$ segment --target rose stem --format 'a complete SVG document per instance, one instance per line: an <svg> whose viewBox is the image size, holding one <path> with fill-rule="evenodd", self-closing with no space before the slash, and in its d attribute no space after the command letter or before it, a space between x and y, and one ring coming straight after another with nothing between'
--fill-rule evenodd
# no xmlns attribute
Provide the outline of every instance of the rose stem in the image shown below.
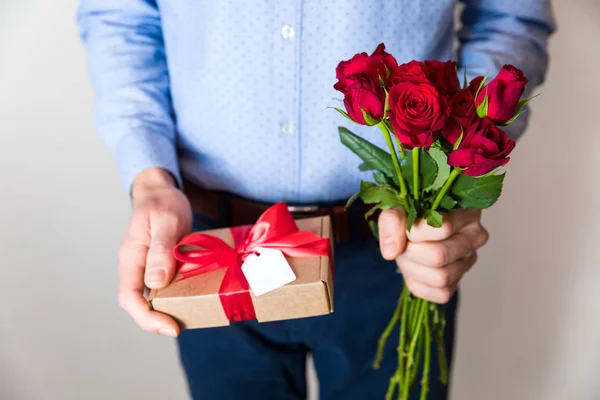
<svg viewBox="0 0 600 400"><path fill-rule="evenodd" d="M409 292L407 287L404 282L402 293L403 300L402 309L400 330L399 337L399 345L397 350L398 362L398 369L396 373L399 384L399 391L402 391L403 374L404 372L405 341L407 324L407 318L408 296ZM399 393L403 396L404 396L404 393Z"/></svg>
<svg viewBox="0 0 600 400"><path fill-rule="evenodd" d="M404 203L406 209L408 212L409 208L408 203L406 199L407 193L406 183L405 182L401 172L400 166L394 146L391 138L391 134L386 125L384 121L380 121L377 125L382 132L386 140L392 159L400 186L400 195Z"/></svg>
<svg viewBox="0 0 600 400"><path fill-rule="evenodd" d="M412 335L415 331L416 326L417 322L417 318L419 313L421 302L425 301L419 298L415 298L414 305L411 310L411 313L409 313L411 317L409 327L409 333Z"/></svg>
<svg viewBox="0 0 600 400"><path fill-rule="evenodd" d="M401 159L404 159L405 155L404 154L404 149L402 144L396 135L394 135L394 138L399 149L399 152Z"/></svg>
<svg viewBox="0 0 600 400"><path fill-rule="evenodd" d="M391 319L384 331L379 338L377 351L375 359L373 363L373 369L379 369L381 362L383 358L383 354L386 342L393 330L399 319L400 312L402 308L403 297L401 295L398 300L397 306Z"/></svg>
<svg viewBox="0 0 600 400"><path fill-rule="evenodd" d="M390 378L389 382L388 389L385 396L385 400L392 400L392 398L396 387L397 385L400 391L400 387L398 386L399 379L398 380L398 375L399 371L397 370L395 374L391 377Z"/></svg>
<svg viewBox="0 0 600 400"><path fill-rule="evenodd" d="M397 135L393 135L394 138L399 151L400 158L402 161L405 157L405 153L404 152L405 150L403 145L400 141ZM390 123L389 119L385 121L386 127L388 131L393 132L393 128Z"/></svg>
<svg viewBox="0 0 600 400"><path fill-rule="evenodd" d="M425 351L424 360L424 364L422 378L422 385L421 389L420 400L426 400L427 396L428 389L429 383L429 375L431 352L431 333L429 325L429 312L428 312L424 321L425 330L424 351Z"/></svg>
<svg viewBox="0 0 600 400"><path fill-rule="evenodd" d="M460 175L460 171L456 169L453 169L449 177L436 197L432 206L431 210L434 211L438 208L441 202L446 194L450 188L455 179Z"/></svg>
<svg viewBox="0 0 600 400"><path fill-rule="evenodd" d="M419 336L422 324L428 305L426 301L421 303L421 307L419 311L418 324L414 332L411 336L411 340L408 355L406 367L404 373L404 384L403 384L405 392L409 391L410 381L410 370L412 366L413 368L414 354L417 340ZM404 392L405 400L408 400L408 395Z"/></svg>
<svg viewBox="0 0 600 400"><path fill-rule="evenodd" d="M413 160L412 158L413 170L413 177L414 193L414 197L416 203L419 199L420 190L419 185L420 180L419 173L419 164L420 148L416 147L412 149Z"/></svg>
<svg viewBox="0 0 600 400"><path fill-rule="evenodd" d="M404 285L400 298L400 302L402 306L400 314L402 319L399 331L400 333L400 344L397 349L398 357L398 366L393 376L390 377L388 389L386 393L385 400L391 400L393 396L396 386L398 386L398 396L400 396L401 385L402 381L402 372L403 365L401 356L403 351L402 348L404 346L402 338L404 334L405 325L408 299L407 294L408 290Z"/></svg>
<svg viewBox="0 0 600 400"><path fill-rule="evenodd" d="M440 371L440 375L439 379L444 385L448 385L448 366L446 357L444 344L443 337L443 331L444 327L441 321L434 326L435 333L437 345L438 355L438 360Z"/></svg>
<svg viewBox="0 0 600 400"><path fill-rule="evenodd" d="M423 335L421 335L418 339L416 349L415 361L415 365L419 365L421 359L423 347ZM411 372L410 383L411 388L414 384L418 370L417 368L413 368Z"/></svg>

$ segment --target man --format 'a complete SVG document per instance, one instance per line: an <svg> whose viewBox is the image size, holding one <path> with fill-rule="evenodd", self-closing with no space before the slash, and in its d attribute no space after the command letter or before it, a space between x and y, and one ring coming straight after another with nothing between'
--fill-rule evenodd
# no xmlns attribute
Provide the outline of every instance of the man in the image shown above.
<svg viewBox="0 0 600 400"><path fill-rule="evenodd" d="M391 316L403 281L386 260L395 260L413 294L438 303L448 303L447 351L451 355L456 301L453 295L462 276L475 263L477 251L488 239L478 211L458 211L446 216L442 230L419 224L407 235L402 212L393 209L380 215L381 255L375 240L362 234L361 217L338 206L356 190L363 173L356 170L357 160L338 142L337 127L347 122L326 106L337 105L333 71L338 62L362 51L371 51L381 41L399 61L453 58L455 0L357 1L283 0L279 1L81 0L79 21L88 53L90 71L97 96L96 119L99 132L115 154L125 188L131 195L133 213L119 256L119 303L144 330L177 338L192 397L200 399L305 399L305 359L309 350L314 357L322 399L381 399L396 365L394 346L390 345L380 371L370 369L378 336ZM264 205L280 201L331 214L339 240L335 247L336 263L335 313L327 316L262 324L247 321L229 327L181 332L170 317L150 310L143 296L144 286L158 289L168 284L176 272L171 248L191 230L249 222ZM530 82L529 91L543 81L547 65L546 42L554 27L549 0L464 0L457 61L471 76L496 73L503 63L513 64L524 70ZM429 399L446 399L446 389L435 380ZM515 139L523 131L524 117L509 132ZM356 128L357 133L374 137L373 131Z"/></svg>

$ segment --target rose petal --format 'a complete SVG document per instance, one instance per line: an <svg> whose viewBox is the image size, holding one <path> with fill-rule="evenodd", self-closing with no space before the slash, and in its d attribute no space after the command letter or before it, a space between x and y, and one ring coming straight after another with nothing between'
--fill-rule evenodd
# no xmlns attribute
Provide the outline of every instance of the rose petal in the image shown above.
<svg viewBox="0 0 600 400"><path fill-rule="evenodd" d="M474 163L472 167L467 168L463 173L467 175L476 177L478 176L482 176L503 165L509 160L505 159L495 160L488 159L479 155L475 155L474 159Z"/></svg>
<svg viewBox="0 0 600 400"><path fill-rule="evenodd" d="M459 149L452 152L448 155L448 165L455 167L464 168L469 167L473 165L475 161L475 149Z"/></svg>

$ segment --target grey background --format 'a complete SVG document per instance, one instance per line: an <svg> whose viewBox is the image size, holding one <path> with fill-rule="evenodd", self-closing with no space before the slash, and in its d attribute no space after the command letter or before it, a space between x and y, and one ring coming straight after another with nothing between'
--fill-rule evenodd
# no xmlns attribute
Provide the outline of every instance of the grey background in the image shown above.
<svg viewBox="0 0 600 400"><path fill-rule="evenodd" d="M84 55L74 25L75 0L0 0L0 399L183 399L187 397L173 340L142 333L117 305L116 253L128 215L128 204L120 186L112 157L95 136L91 119L92 92L86 75ZM598 254L600 193L598 173L600 90L598 41L600 37L600 3L594 0L556 0L555 5L560 31L551 41L552 66L542 96L534 101L532 125L515 150L503 196L497 207L485 213L485 222L493 238L481 253L479 264L464 280L452 398L460 400L600 399L600 357L599 312L600 258Z"/></svg>

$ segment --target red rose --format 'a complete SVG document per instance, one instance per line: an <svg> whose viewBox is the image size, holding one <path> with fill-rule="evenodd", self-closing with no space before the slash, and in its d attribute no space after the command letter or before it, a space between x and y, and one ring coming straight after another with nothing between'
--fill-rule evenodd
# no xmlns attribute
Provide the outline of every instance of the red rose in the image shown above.
<svg viewBox="0 0 600 400"><path fill-rule="evenodd" d="M471 81L467 88L461 89L454 94L450 100L450 104L451 110L450 117L441 132L444 137L452 146L460 136L461 132L465 131L474 123L478 123L478 117L476 113L475 102L474 97L481 81L482 77L477 77Z"/></svg>
<svg viewBox="0 0 600 400"><path fill-rule="evenodd" d="M370 75L374 81L379 83L379 78L383 79L387 84L389 81L388 74L391 74L398 64L393 56L385 51L385 46L382 42L370 56L363 52L355 55L349 60L340 62L336 69L336 77L338 81L334 86L335 89L345 94L348 88L354 82L356 74L366 73Z"/></svg>
<svg viewBox="0 0 600 400"><path fill-rule="evenodd" d="M448 157L448 164L455 167L466 168L463 173L470 176L482 176L495 169L508 163L510 159L508 156L515 147L515 141L509 139L504 131L499 128L489 119L482 119L480 123L476 125L472 125L466 133L457 150L450 153Z"/></svg>
<svg viewBox="0 0 600 400"><path fill-rule="evenodd" d="M433 140L436 132L444 126L450 110L444 97L440 95L434 86L429 83L424 83L417 77L416 81L402 81L394 85L389 92L388 103L390 109L388 113L396 135L402 144L408 148L419 147L429 147Z"/></svg>
<svg viewBox="0 0 600 400"><path fill-rule="evenodd" d="M426 65L422 62L413 60L409 62L402 64L395 69L392 73L390 78L392 86L402 82L413 82L430 83L426 73Z"/></svg>
<svg viewBox="0 0 600 400"><path fill-rule="evenodd" d="M483 76L478 76L471 80L468 86L468 88L474 96L477 94L477 90L478 90L481 83L484 78Z"/></svg>
<svg viewBox="0 0 600 400"><path fill-rule="evenodd" d="M523 71L511 65L504 65L496 77L480 91L477 100L478 105L482 103L486 94L488 97L488 110L487 117L497 124L505 123L515 115L518 103L529 80L524 76Z"/></svg>
<svg viewBox="0 0 600 400"><path fill-rule="evenodd" d="M450 100L451 106L451 116L460 126L467 127L471 125L473 121L477 116L475 106L474 96L468 88L466 88L458 91Z"/></svg>
<svg viewBox="0 0 600 400"><path fill-rule="evenodd" d="M446 95L451 96L459 90L459 84L456 67L456 62L451 61L443 62L435 60L425 61L426 71L428 78L441 95Z"/></svg>
<svg viewBox="0 0 600 400"><path fill-rule="evenodd" d="M433 60L422 62L413 60L408 63L402 64L395 69L391 77L392 85L405 81L418 82L429 82L436 88L441 95L453 95L459 88L459 84L456 71L456 63L451 61L443 62Z"/></svg>
<svg viewBox="0 0 600 400"><path fill-rule="evenodd" d="M353 81L347 89L344 98L344 104L348 114L354 121L361 124L365 124L364 116L361 110L363 110L374 119L379 120L383 119L385 100L385 92L378 81L376 81L367 73L354 75Z"/></svg>

